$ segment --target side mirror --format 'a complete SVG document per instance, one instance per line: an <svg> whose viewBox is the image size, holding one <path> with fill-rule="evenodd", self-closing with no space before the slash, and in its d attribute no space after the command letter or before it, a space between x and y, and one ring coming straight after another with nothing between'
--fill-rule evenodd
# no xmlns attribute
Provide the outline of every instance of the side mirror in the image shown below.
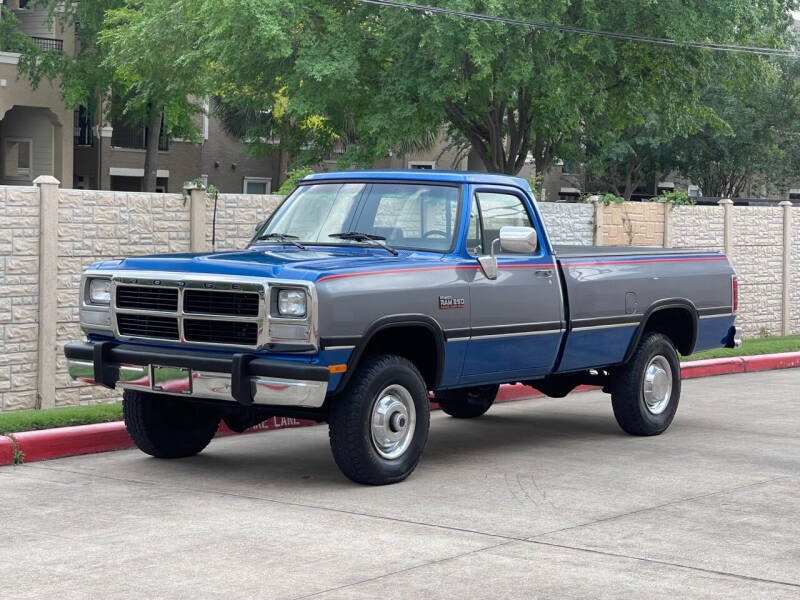
<svg viewBox="0 0 800 600"><path fill-rule="evenodd" d="M257 234L261 229L266 223L268 219L263 219L256 224L254 230Z"/></svg>
<svg viewBox="0 0 800 600"><path fill-rule="evenodd" d="M518 254L532 254L538 249L538 237L535 229L530 227L525 227L505 226L500 229L500 245L503 251Z"/></svg>
<svg viewBox="0 0 800 600"><path fill-rule="evenodd" d="M496 247L498 243L503 251L516 254L532 254L538 249L538 237L535 229L530 227L523 227L507 226L501 228L499 239L493 240L490 251L490 255L478 257L478 261L484 274L487 279L493 280L497 279L498 273L498 263L496 255Z"/></svg>

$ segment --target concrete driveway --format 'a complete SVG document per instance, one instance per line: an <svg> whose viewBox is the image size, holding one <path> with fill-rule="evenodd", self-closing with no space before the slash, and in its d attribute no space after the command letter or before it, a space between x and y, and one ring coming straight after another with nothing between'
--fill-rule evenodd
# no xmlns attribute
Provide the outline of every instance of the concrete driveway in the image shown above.
<svg viewBox="0 0 800 600"><path fill-rule="evenodd" d="M465 423L435 412L427 450L417 471L404 483L378 488L355 486L340 475L330 456L325 426L215 440L201 456L177 461L159 461L132 450L0 469L0 589L5 598L28 598L367 598L800 598L800 369L686 381L677 418L666 435L644 439L623 435L614 422L608 397L598 392L578 394L562 400L538 399L496 406L483 418Z"/></svg>

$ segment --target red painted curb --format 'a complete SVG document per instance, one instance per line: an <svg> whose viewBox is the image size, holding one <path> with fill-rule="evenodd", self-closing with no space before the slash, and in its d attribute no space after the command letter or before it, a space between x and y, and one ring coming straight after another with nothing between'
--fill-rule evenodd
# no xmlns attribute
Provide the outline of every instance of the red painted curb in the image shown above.
<svg viewBox="0 0 800 600"><path fill-rule="evenodd" d="M75 455L94 453L133 447L133 443L128 435L122 422L112 422L87 425L66 427L46 430L23 432L14 434L17 444L18 450L24 453L24 462L30 462Z"/></svg>
<svg viewBox="0 0 800 600"><path fill-rule="evenodd" d="M14 449L14 445L11 439L5 436L0 436L0 465L6 465L13 464Z"/></svg>
<svg viewBox="0 0 800 600"><path fill-rule="evenodd" d="M134 446L122 422L112 422L13 434L19 450L24 453L24 461L29 462L129 448ZM681 377L687 379L732 373L753 372L800 367L800 352L767 355L713 359L681 363ZM246 434L282 429L311 426L319 424L314 421L284 417L273 417L247 430ZM495 402L499 403L544 397L542 393L523 385L502 385ZM13 443L8 437L0 436L0 465L13 463ZM216 436L222 437L236 434L223 423ZM593 386L579 386L573 392L581 392L599 389ZM438 410L438 405L434 402L431 407Z"/></svg>

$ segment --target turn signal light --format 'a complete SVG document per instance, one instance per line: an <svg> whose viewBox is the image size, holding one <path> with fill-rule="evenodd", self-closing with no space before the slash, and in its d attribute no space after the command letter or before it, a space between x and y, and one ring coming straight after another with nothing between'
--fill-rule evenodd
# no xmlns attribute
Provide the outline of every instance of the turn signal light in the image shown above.
<svg viewBox="0 0 800 600"><path fill-rule="evenodd" d="M331 374L336 374L345 373L347 370L347 365L345 364L340 364L336 365L331 365L329 366L329 370Z"/></svg>
<svg viewBox="0 0 800 600"><path fill-rule="evenodd" d="M738 277L733 275L732 280L732 299L733 311L734 313L738 312L739 298Z"/></svg>

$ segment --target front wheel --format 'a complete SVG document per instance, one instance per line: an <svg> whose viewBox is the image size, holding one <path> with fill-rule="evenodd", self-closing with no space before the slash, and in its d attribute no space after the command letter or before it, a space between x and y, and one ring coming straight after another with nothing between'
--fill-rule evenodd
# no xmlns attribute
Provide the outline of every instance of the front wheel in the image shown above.
<svg viewBox="0 0 800 600"><path fill-rule="evenodd" d="M429 425L429 400L424 380L413 363L402 357L391 355L379 355L368 358L358 368L345 390L332 404L329 417L329 436L333 456L341 471L349 478L358 483L380 485L402 481L415 469L427 440Z"/></svg>
<svg viewBox="0 0 800 600"><path fill-rule="evenodd" d="M444 391L437 394L435 400L446 414L456 418L474 418L479 417L486 413L493 404L499 390L499 385L488 385L472 388L468 388Z"/></svg>
<svg viewBox="0 0 800 600"><path fill-rule="evenodd" d="M207 446L216 433L221 418L220 411L214 406L178 399L170 396L126 390L123 395L123 413L126 429L138 448L149 455L159 458L178 458L196 455Z"/></svg>
<svg viewBox="0 0 800 600"><path fill-rule="evenodd" d="M621 428L628 433L640 436L648 436L661 434L669 427L677 410L681 389L680 364L674 345L668 337L658 333L652 333L644 336L637 347L630 361L616 370L612 377L611 386L612 405L615 417Z"/></svg>

